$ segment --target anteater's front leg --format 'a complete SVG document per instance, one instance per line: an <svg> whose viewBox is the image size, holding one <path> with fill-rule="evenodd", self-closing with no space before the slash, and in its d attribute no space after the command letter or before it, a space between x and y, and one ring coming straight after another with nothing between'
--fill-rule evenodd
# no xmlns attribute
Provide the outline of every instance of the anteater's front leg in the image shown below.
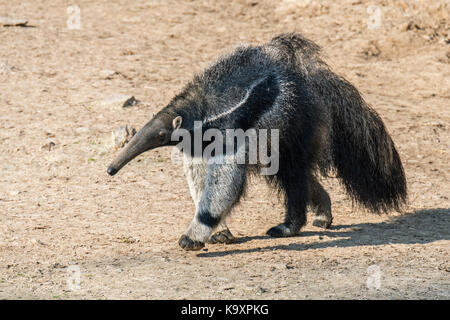
<svg viewBox="0 0 450 320"><path fill-rule="evenodd" d="M187 180L191 195L195 205L196 210L198 208L202 193L204 189L207 176L207 168L208 170L207 162L203 160L198 158L194 159L187 155L183 155L183 164L184 172ZM208 243L214 244L221 243L225 243L227 244L235 242L235 238L231 232L227 227L225 219L222 219L218 226L215 228L215 233L210 236ZM228 213L224 213L225 215Z"/></svg>
<svg viewBox="0 0 450 320"><path fill-rule="evenodd" d="M226 163L214 164L208 165L206 181L204 187L194 218L189 227L179 241L179 245L186 250L198 250L202 248L210 236L215 227L219 225L226 215L239 200L244 190L245 184L245 166L234 163Z"/></svg>

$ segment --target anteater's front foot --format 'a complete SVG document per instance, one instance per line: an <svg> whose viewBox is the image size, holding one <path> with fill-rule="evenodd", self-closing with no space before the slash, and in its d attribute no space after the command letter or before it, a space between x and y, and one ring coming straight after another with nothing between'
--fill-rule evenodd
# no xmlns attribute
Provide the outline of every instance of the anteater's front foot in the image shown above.
<svg viewBox="0 0 450 320"><path fill-rule="evenodd" d="M235 242L235 238L229 230L230 229L224 229L212 235L208 241L208 243L215 244L220 243L229 244Z"/></svg>
<svg viewBox="0 0 450 320"><path fill-rule="evenodd" d="M267 234L272 237L285 237L294 236L298 234L299 232L299 228L295 228L294 226L283 223L273 227L267 231Z"/></svg>
<svg viewBox="0 0 450 320"><path fill-rule="evenodd" d="M199 241L195 241L191 239L186 235L182 235L178 242L181 248L188 251L195 251L199 250L204 247L205 244L204 243Z"/></svg>

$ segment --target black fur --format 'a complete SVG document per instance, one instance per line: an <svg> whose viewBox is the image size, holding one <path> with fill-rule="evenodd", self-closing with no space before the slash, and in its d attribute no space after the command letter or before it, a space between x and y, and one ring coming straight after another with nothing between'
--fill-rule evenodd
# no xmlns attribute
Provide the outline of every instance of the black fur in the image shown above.
<svg viewBox="0 0 450 320"><path fill-rule="evenodd" d="M198 214L198 218L199 222L209 227L216 227L219 223L221 219L219 218L221 217L215 217L211 216L210 212L206 211L203 211Z"/></svg>

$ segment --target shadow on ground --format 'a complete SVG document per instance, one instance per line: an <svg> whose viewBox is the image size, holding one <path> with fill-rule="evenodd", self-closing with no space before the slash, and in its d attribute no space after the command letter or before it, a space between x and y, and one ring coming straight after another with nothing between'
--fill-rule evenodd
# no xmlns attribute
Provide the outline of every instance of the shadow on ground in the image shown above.
<svg viewBox="0 0 450 320"><path fill-rule="evenodd" d="M286 245L282 245L252 248L248 249L237 249L215 252L200 253L197 257L217 257L238 254L242 254L268 250L292 250L299 251L333 247L344 247L371 246L391 244L422 244L429 243L440 240L450 240L450 208L436 208L438 209L421 210L417 211L393 218L389 222L373 223L368 223L332 226L330 230L318 231L307 231L303 232L297 237L291 239L300 239L306 236L320 236L332 238L332 241L312 243L303 243L299 242ZM265 240L274 239L267 236L240 237L236 243L239 244L254 240Z"/></svg>

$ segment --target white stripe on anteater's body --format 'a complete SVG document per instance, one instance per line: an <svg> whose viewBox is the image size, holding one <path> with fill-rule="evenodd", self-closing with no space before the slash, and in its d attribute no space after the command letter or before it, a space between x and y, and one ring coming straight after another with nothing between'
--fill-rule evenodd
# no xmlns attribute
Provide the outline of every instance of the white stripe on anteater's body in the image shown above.
<svg viewBox="0 0 450 320"><path fill-rule="evenodd" d="M266 80L267 76L256 80L256 81L252 83L246 91L244 98L238 103L234 106L227 110L219 114L210 117L203 120L203 123L209 123L214 121L232 114L232 113L236 111L240 108L245 104L252 93L253 89L260 84L265 80Z"/></svg>
<svg viewBox="0 0 450 320"><path fill-rule="evenodd" d="M245 166L238 164L232 159L225 159L219 163L212 163L207 165L207 172L206 177L199 201L196 205L196 212L194 218L185 234L190 239L197 242L204 243L208 240L215 228L218 227L226 229L226 225L224 219L238 201L243 193L245 187L246 173ZM199 173L203 170L192 169L187 175L191 190L195 202L198 196L198 187L201 183L202 178L201 174L196 176L194 172ZM186 168L194 168L196 164L191 164L187 163Z"/></svg>

